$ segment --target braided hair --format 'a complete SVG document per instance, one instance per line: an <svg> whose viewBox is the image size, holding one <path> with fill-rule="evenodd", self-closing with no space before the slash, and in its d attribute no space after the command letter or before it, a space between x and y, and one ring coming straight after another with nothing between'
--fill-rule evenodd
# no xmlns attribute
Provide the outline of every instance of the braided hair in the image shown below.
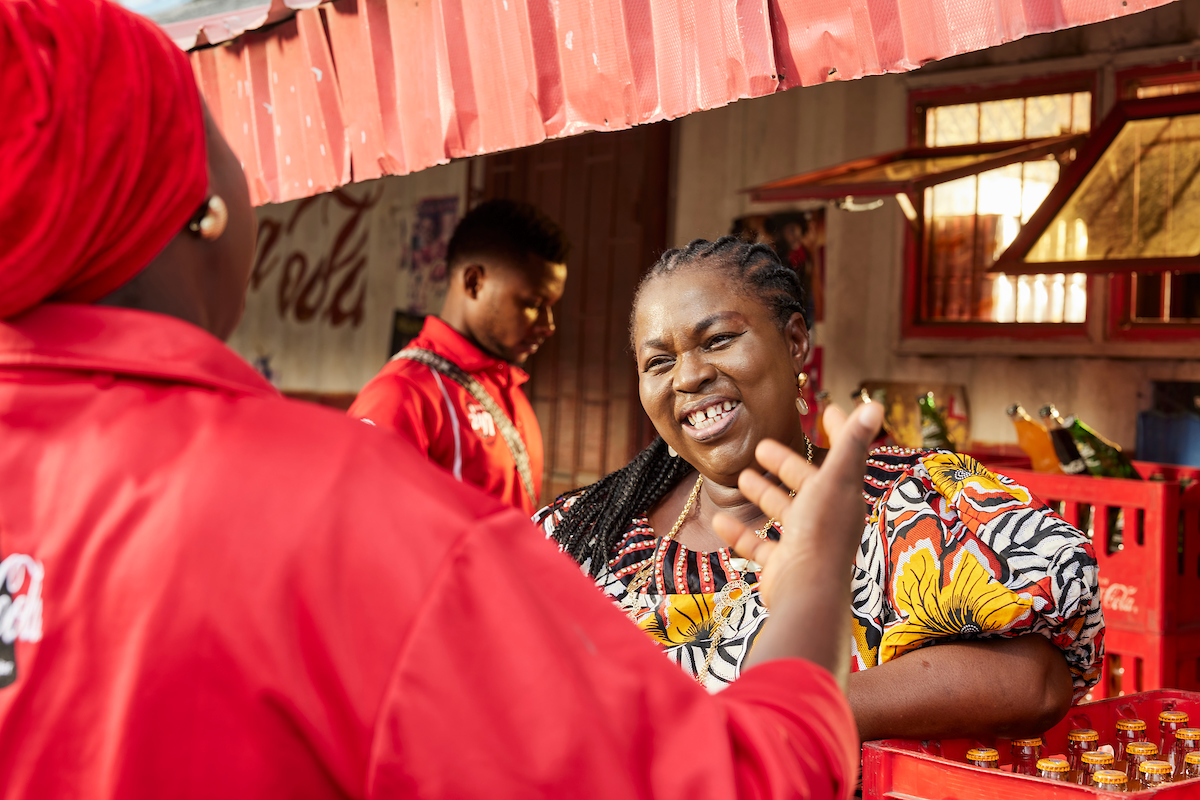
<svg viewBox="0 0 1200 800"><path fill-rule="evenodd" d="M627 465L591 485L564 496L578 495L577 499L564 513L552 534L560 547L580 564L588 562L591 575L596 578L609 560L611 551L620 541L631 520L645 513L692 471L693 467L682 458L670 456L664 439L657 437ZM688 266L703 266L722 269L737 280L744 291L764 303L772 312L774 319L781 331L795 313L806 315L803 291L795 271L781 263L774 250L764 244L750 244L729 235L716 241L694 240L684 248L667 250L639 282L632 307L635 312L646 286L654 279ZM633 332L633 314L631 310L630 337Z"/></svg>

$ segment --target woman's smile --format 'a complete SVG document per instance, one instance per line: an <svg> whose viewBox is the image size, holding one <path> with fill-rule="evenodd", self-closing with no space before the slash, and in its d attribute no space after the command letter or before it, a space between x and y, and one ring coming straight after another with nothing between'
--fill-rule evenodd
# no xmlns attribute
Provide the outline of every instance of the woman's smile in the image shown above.
<svg viewBox="0 0 1200 800"><path fill-rule="evenodd" d="M735 400L717 397L704 401L700 404L692 404L684 413L682 427L685 433L696 441L701 442L713 439L725 432L741 414L742 404Z"/></svg>

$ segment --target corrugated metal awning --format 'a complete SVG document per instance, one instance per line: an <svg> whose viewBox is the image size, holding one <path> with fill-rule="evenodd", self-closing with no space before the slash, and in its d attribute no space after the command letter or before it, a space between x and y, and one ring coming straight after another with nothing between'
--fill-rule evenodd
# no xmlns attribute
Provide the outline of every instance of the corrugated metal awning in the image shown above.
<svg viewBox="0 0 1200 800"><path fill-rule="evenodd" d="M254 203L279 202L327 191L348 182L411 172L455 158L505 150L590 130L614 130L675 117L798 86L913 69L928 61L991 46L1028 35L1110 19L1167 4L1170 0L851 0L845 3L805 0L334 0L274 22L303 0L271 0L262 29L239 34L222 45L193 50L191 60L211 110L245 165ZM237 26L211 20L204 29L208 41Z"/></svg>

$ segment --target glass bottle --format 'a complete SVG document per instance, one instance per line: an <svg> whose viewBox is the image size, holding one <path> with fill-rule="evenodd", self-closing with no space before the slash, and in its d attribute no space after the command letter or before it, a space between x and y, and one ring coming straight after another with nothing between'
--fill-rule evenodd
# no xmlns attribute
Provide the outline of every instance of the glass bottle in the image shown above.
<svg viewBox="0 0 1200 800"><path fill-rule="evenodd" d="M974 766L986 768L998 768L999 753L996 749L987 747L971 748L966 754L967 763L971 764Z"/></svg>
<svg viewBox="0 0 1200 800"><path fill-rule="evenodd" d="M1119 719L1114 726L1116 730L1114 740L1115 744L1114 755L1114 761L1119 762L1126 760L1125 752L1127 745L1134 742L1145 741L1147 725L1143 719Z"/></svg>
<svg viewBox="0 0 1200 800"><path fill-rule="evenodd" d="M955 445L950 437L943 413L937 406L933 392L929 392L923 396L918 396L917 401L920 413L921 425L922 448L955 451Z"/></svg>
<svg viewBox="0 0 1200 800"><path fill-rule="evenodd" d="M1065 759L1057 758L1042 758L1037 761L1036 766L1038 776L1045 779L1060 781L1067 781L1070 770L1070 765Z"/></svg>
<svg viewBox="0 0 1200 800"><path fill-rule="evenodd" d="M1113 770L1099 770L1092 774L1090 785L1102 790L1112 792L1123 792L1127 791L1128 779L1124 772Z"/></svg>
<svg viewBox="0 0 1200 800"><path fill-rule="evenodd" d="M1119 446L1103 437L1084 423L1077 416L1073 415L1062 422L1074 440L1077 448L1089 471L1093 476L1126 478L1141 480L1140 475Z"/></svg>
<svg viewBox="0 0 1200 800"><path fill-rule="evenodd" d="M1171 764L1176 776L1182 775L1186 756L1188 753L1200 751L1200 728L1183 728L1175 731L1175 747L1168 760Z"/></svg>
<svg viewBox="0 0 1200 800"><path fill-rule="evenodd" d="M1170 710L1159 713L1159 753L1165 757L1172 753L1175 741L1175 732L1188 726L1189 718L1186 712Z"/></svg>
<svg viewBox="0 0 1200 800"><path fill-rule="evenodd" d="M1139 768L1139 782L1142 787L1149 788L1170 782L1172 777L1172 767L1168 762L1159 760L1150 760L1141 764Z"/></svg>
<svg viewBox="0 0 1200 800"><path fill-rule="evenodd" d="M1081 755L1087 752L1095 751L1098 746L1099 734L1094 729L1072 729L1068 734L1068 751L1067 756L1071 769L1076 771L1082 768Z"/></svg>
<svg viewBox="0 0 1200 800"><path fill-rule="evenodd" d="M1124 767L1127 775L1131 782L1139 780L1139 768L1141 764L1151 760L1157 760L1158 752L1158 747L1152 742L1138 741L1126 745L1126 757Z"/></svg>
<svg viewBox="0 0 1200 800"><path fill-rule="evenodd" d="M1083 475L1088 473L1086 464L1080 455L1072 435L1065 427L1062 419L1053 405L1045 405L1039 411L1039 415L1050 436L1063 473L1073 475Z"/></svg>
<svg viewBox="0 0 1200 800"><path fill-rule="evenodd" d="M1038 775L1037 762L1041 758L1043 741L1039 736L1030 738L1016 739L1011 741L1012 753L1012 771L1017 774Z"/></svg>
<svg viewBox="0 0 1200 800"><path fill-rule="evenodd" d="M1193 751L1186 754L1184 768L1181 778L1183 780L1188 780L1196 778L1200 778L1200 751Z"/></svg>
<svg viewBox="0 0 1200 800"><path fill-rule="evenodd" d="M1094 750L1081 754L1081 767L1078 782L1084 785L1092 785L1092 776L1096 773L1102 771L1112 771L1113 763L1113 755L1107 752Z"/></svg>
<svg viewBox="0 0 1200 800"><path fill-rule="evenodd" d="M1045 427L1033 420L1019 404L1012 404L1006 410L1015 428L1019 447L1029 456L1033 470L1040 473L1062 474L1062 470L1050 436Z"/></svg>

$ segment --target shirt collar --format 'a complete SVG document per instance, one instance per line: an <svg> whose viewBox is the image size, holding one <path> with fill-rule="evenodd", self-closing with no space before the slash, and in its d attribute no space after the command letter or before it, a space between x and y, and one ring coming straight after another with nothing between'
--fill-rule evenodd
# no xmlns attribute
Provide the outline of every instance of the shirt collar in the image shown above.
<svg viewBox="0 0 1200 800"><path fill-rule="evenodd" d="M11 319L0 320L0 368L26 367L110 373L187 384L240 394L270 397L279 393L233 350L201 328L170 316L122 308L49 302Z"/></svg>
<svg viewBox="0 0 1200 800"><path fill-rule="evenodd" d="M436 345L437 352L451 360L467 373L489 372L497 382L503 385L518 386L528 381L529 375L520 368L483 351L455 329L435 315L428 315L425 320L420 336Z"/></svg>

